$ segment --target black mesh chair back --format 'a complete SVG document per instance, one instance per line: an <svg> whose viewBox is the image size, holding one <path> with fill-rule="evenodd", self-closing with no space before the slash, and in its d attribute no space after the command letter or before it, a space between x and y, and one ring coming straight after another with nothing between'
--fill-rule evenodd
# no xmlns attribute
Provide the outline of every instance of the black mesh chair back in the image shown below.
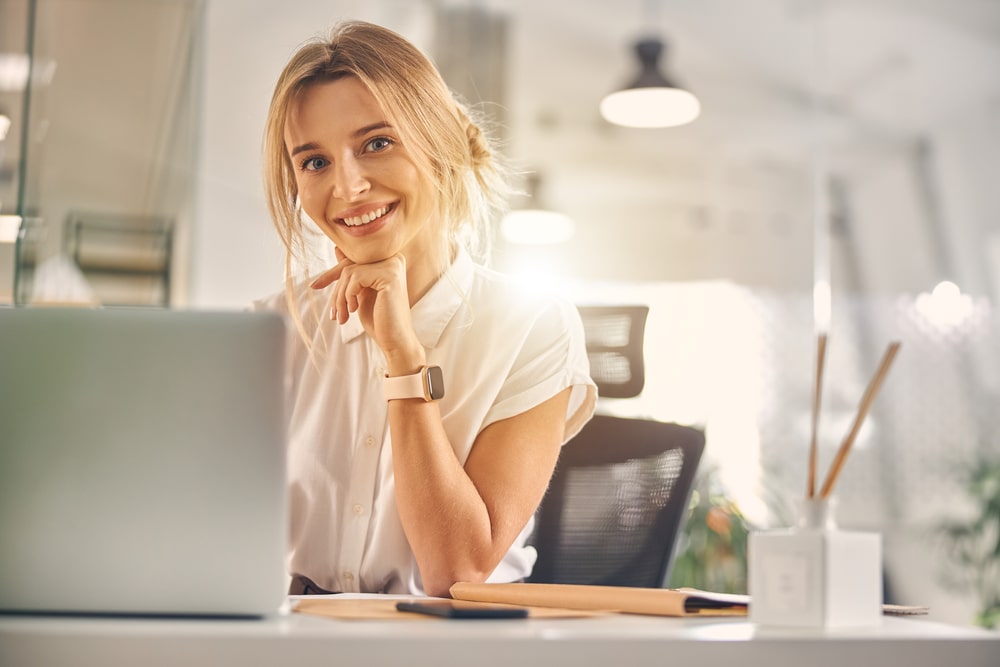
<svg viewBox="0 0 1000 667"><path fill-rule="evenodd" d="M677 535L682 524L705 441L702 430L671 423L597 415L563 448L553 479L537 515L533 541L539 556L528 582L648 587L663 587L668 574Z"/></svg>
<svg viewBox="0 0 1000 667"><path fill-rule="evenodd" d="M598 393L603 398L627 398L639 395L644 387L644 356L643 351L645 326L649 308L643 305L615 305L611 306L577 306L584 328L591 375L598 387Z"/></svg>

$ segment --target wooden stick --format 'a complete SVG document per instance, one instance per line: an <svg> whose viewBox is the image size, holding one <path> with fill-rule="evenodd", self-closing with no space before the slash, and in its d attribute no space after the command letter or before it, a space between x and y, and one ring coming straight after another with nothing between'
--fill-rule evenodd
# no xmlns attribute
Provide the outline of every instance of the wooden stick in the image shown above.
<svg viewBox="0 0 1000 667"><path fill-rule="evenodd" d="M885 353L877 371L870 382L863 397L856 417L851 429L841 445L828 473L820 493L821 498L828 498L845 462L847 456L860 429L862 423L873 402L878 391L901 344L897 341L891 343Z"/></svg>
<svg viewBox="0 0 1000 667"><path fill-rule="evenodd" d="M818 336L817 347L816 372L812 413L811 434L809 460L808 482L807 497L812 499L815 495L817 459L817 435L821 400L822 384L827 336L824 332Z"/></svg>

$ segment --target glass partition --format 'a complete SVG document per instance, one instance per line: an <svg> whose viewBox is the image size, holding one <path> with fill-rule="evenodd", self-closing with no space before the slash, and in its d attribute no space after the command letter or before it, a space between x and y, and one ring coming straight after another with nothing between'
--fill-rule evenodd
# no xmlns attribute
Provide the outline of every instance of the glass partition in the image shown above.
<svg viewBox="0 0 1000 667"><path fill-rule="evenodd" d="M0 108L9 118L0 171L0 206L10 229L20 228L16 238L0 244L0 271L9 285L5 292L0 281L0 302L30 303L77 302L123 305L167 305L184 295L172 265L185 255L184 245L193 201L202 1L132 2L121 0L0 0L0 94ZM157 249L156 260L151 262L150 244Z"/></svg>
<svg viewBox="0 0 1000 667"><path fill-rule="evenodd" d="M14 289L16 241L20 226L19 192L22 186L24 123L29 61L27 54L29 50L31 2L27 0L0 0L0 304L12 302Z"/></svg>

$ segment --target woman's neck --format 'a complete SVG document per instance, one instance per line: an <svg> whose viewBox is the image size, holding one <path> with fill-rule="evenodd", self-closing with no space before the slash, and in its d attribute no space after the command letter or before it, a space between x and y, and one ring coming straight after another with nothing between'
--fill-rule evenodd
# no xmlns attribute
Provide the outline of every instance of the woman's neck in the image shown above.
<svg viewBox="0 0 1000 667"><path fill-rule="evenodd" d="M457 256L458 249L455 244L448 242L437 251L420 258L407 258L407 283L409 304L411 308L422 298L449 268Z"/></svg>

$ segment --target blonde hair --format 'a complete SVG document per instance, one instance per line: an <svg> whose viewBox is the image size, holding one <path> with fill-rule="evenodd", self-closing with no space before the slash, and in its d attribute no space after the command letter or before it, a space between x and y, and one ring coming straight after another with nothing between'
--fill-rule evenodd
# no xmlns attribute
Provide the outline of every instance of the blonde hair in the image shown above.
<svg viewBox="0 0 1000 667"><path fill-rule="evenodd" d="M296 262L305 267L309 261L307 236L314 230L304 228L293 167L284 143L286 117L300 95L311 86L353 76L370 91L410 152L419 157L417 166L438 191L438 213L443 225L442 242L450 246L463 245L474 255L484 260L489 247L489 231L492 220L503 209L508 193L507 172L494 145L471 110L452 94L430 60L401 35L380 26L356 20L337 24L325 38L318 38L305 44L291 58L276 82L266 122L263 143L264 185L269 211L286 250L285 276L290 308L294 316L298 312L293 294Z"/></svg>

